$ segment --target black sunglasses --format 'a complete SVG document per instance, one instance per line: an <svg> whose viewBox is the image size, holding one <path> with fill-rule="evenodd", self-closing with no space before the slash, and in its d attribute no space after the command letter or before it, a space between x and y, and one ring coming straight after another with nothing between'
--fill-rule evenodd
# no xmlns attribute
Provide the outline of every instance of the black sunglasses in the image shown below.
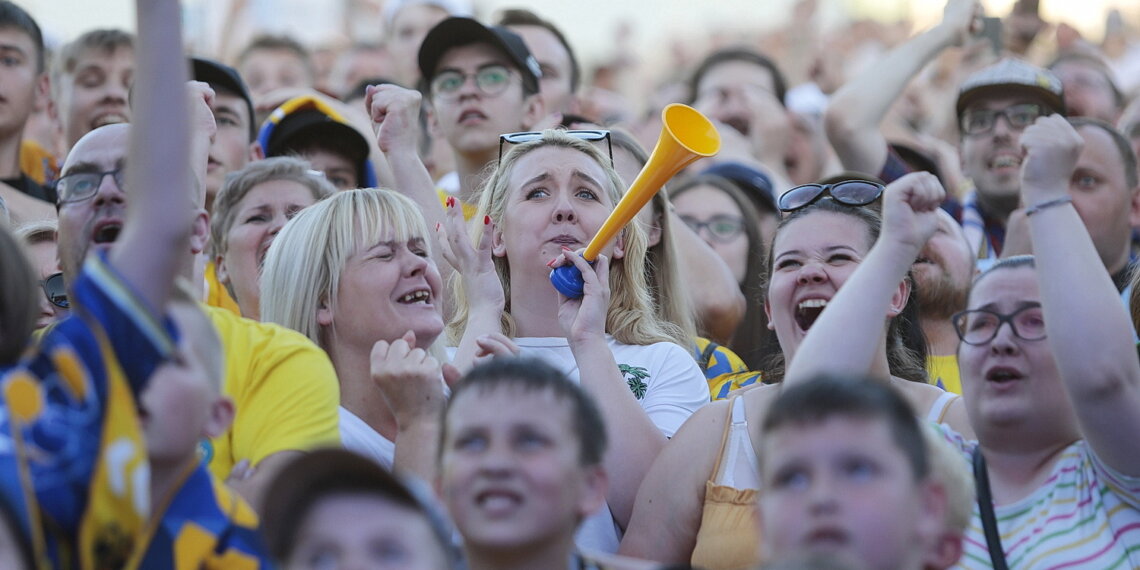
<svg viewBox="0 0 1140 570"><path fill-rule="evenodd" d="M592 142L603 140L607 142L608 154L613 168L614 164L612 149L612 142L609 130L563 130L562 133L581 140ZM500 165L503 157L503 149L504 143L517 144L521 144L541 139L544 133L535 131L536 132L521 132L502 134L499 137L500 142L499 147L499 157L498 162Z"/></svg>
<svg viewBox="0 0 1140 570"><path fill-rule="evenodd" d="M62 272L58 272L39 282L46 297L51 304L57 307L66 309L69 308L69 300L66 291L66 287Z"/></svg>
<svg viewBox="0 0 1140 570"><path fill-rule="evenodd" d="M783 193L779 198L777 202L779 209L784 212L791 212L805 207L817 201L822 197L828 196L841 204L849 206L864 206L875 202L882 194L885 186L873 182L858 180L849 180L833 184L808 184L795 187Z"/></svg>

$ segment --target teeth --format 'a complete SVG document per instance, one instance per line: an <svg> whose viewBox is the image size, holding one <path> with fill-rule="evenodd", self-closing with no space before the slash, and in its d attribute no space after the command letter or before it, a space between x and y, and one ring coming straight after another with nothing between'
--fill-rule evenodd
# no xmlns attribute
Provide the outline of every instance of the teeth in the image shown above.
<svg viewBox="0 0 1140 570"><path fill-rule="evenodd" d="M999 168L1020 166L1021 162L1020 158L1013 156L1004 155L1006 156L997 156L993 161L993 166Z"/></svg>
<svg viewBox="0 0 1140 570"><path fill-rule="evenodd" d="M430 292L426 290L419 290L405 295L400 300L404 303L410 303L422 301L427 301L430 297Z"/></svg>
<svg viewBox="0 0 1140 570"><path fill-rule="evenodd" d="M799 309L817 308L823 308L828 304L827 300L821 299L811 299L801 302L798 306Z"/></svg>

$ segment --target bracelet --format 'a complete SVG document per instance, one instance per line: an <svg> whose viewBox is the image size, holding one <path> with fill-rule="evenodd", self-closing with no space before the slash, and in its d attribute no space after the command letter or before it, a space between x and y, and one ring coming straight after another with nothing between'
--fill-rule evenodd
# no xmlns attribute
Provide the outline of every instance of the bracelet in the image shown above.
<svg viewBox="0 0 1140 570"><path fill-rule="evenodd" d="M1072 203L1073 201L1072 197L1068 195L1065 196L1042 202L1027 208L1025 212L1026 217L1028 217L1043 210L1053 207Z"/></svg>

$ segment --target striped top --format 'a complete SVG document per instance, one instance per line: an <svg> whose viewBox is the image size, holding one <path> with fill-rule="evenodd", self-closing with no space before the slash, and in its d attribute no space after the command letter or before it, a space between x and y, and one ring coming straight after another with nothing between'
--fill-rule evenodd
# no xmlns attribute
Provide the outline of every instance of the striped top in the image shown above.
<svg viewBox="0 0 1140 570"><path fill-rule="evenodd" d="M1099 570L1140 568L1140 478L1122 475L1101 462L1085 441L1080 440L1065 448L1054 466L1052 474L1040 488L1016 503L994 507L1007 564L1012 569L1095 568ZM976 502L964 542L964 552L956 568L992 568ZM948 440L969 460L977 445L944 426L940 426Z"/></svg>

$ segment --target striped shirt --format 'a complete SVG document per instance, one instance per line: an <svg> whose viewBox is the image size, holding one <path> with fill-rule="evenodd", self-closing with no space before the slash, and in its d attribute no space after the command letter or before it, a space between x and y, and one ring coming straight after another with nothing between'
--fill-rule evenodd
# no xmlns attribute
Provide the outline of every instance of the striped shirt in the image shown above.
<svg viewBox="0 0 1140 570"><path fill-rule="evenodd" d="M1030 495L1014 503L995 507L995 514L1007 563L1011 569L1095 568L1099 570L1140 568L1140 477L1129 477L1117 472L1102 462L1083 439L1065 448L1056 462L1049 478ZM975 502L971 521L966 531L963 554L956 568L992 568L983 530L979 510ZM968 461L978 445L975 441L967 441L944 426L940 426L950 443L960 450Z"/></svg>

